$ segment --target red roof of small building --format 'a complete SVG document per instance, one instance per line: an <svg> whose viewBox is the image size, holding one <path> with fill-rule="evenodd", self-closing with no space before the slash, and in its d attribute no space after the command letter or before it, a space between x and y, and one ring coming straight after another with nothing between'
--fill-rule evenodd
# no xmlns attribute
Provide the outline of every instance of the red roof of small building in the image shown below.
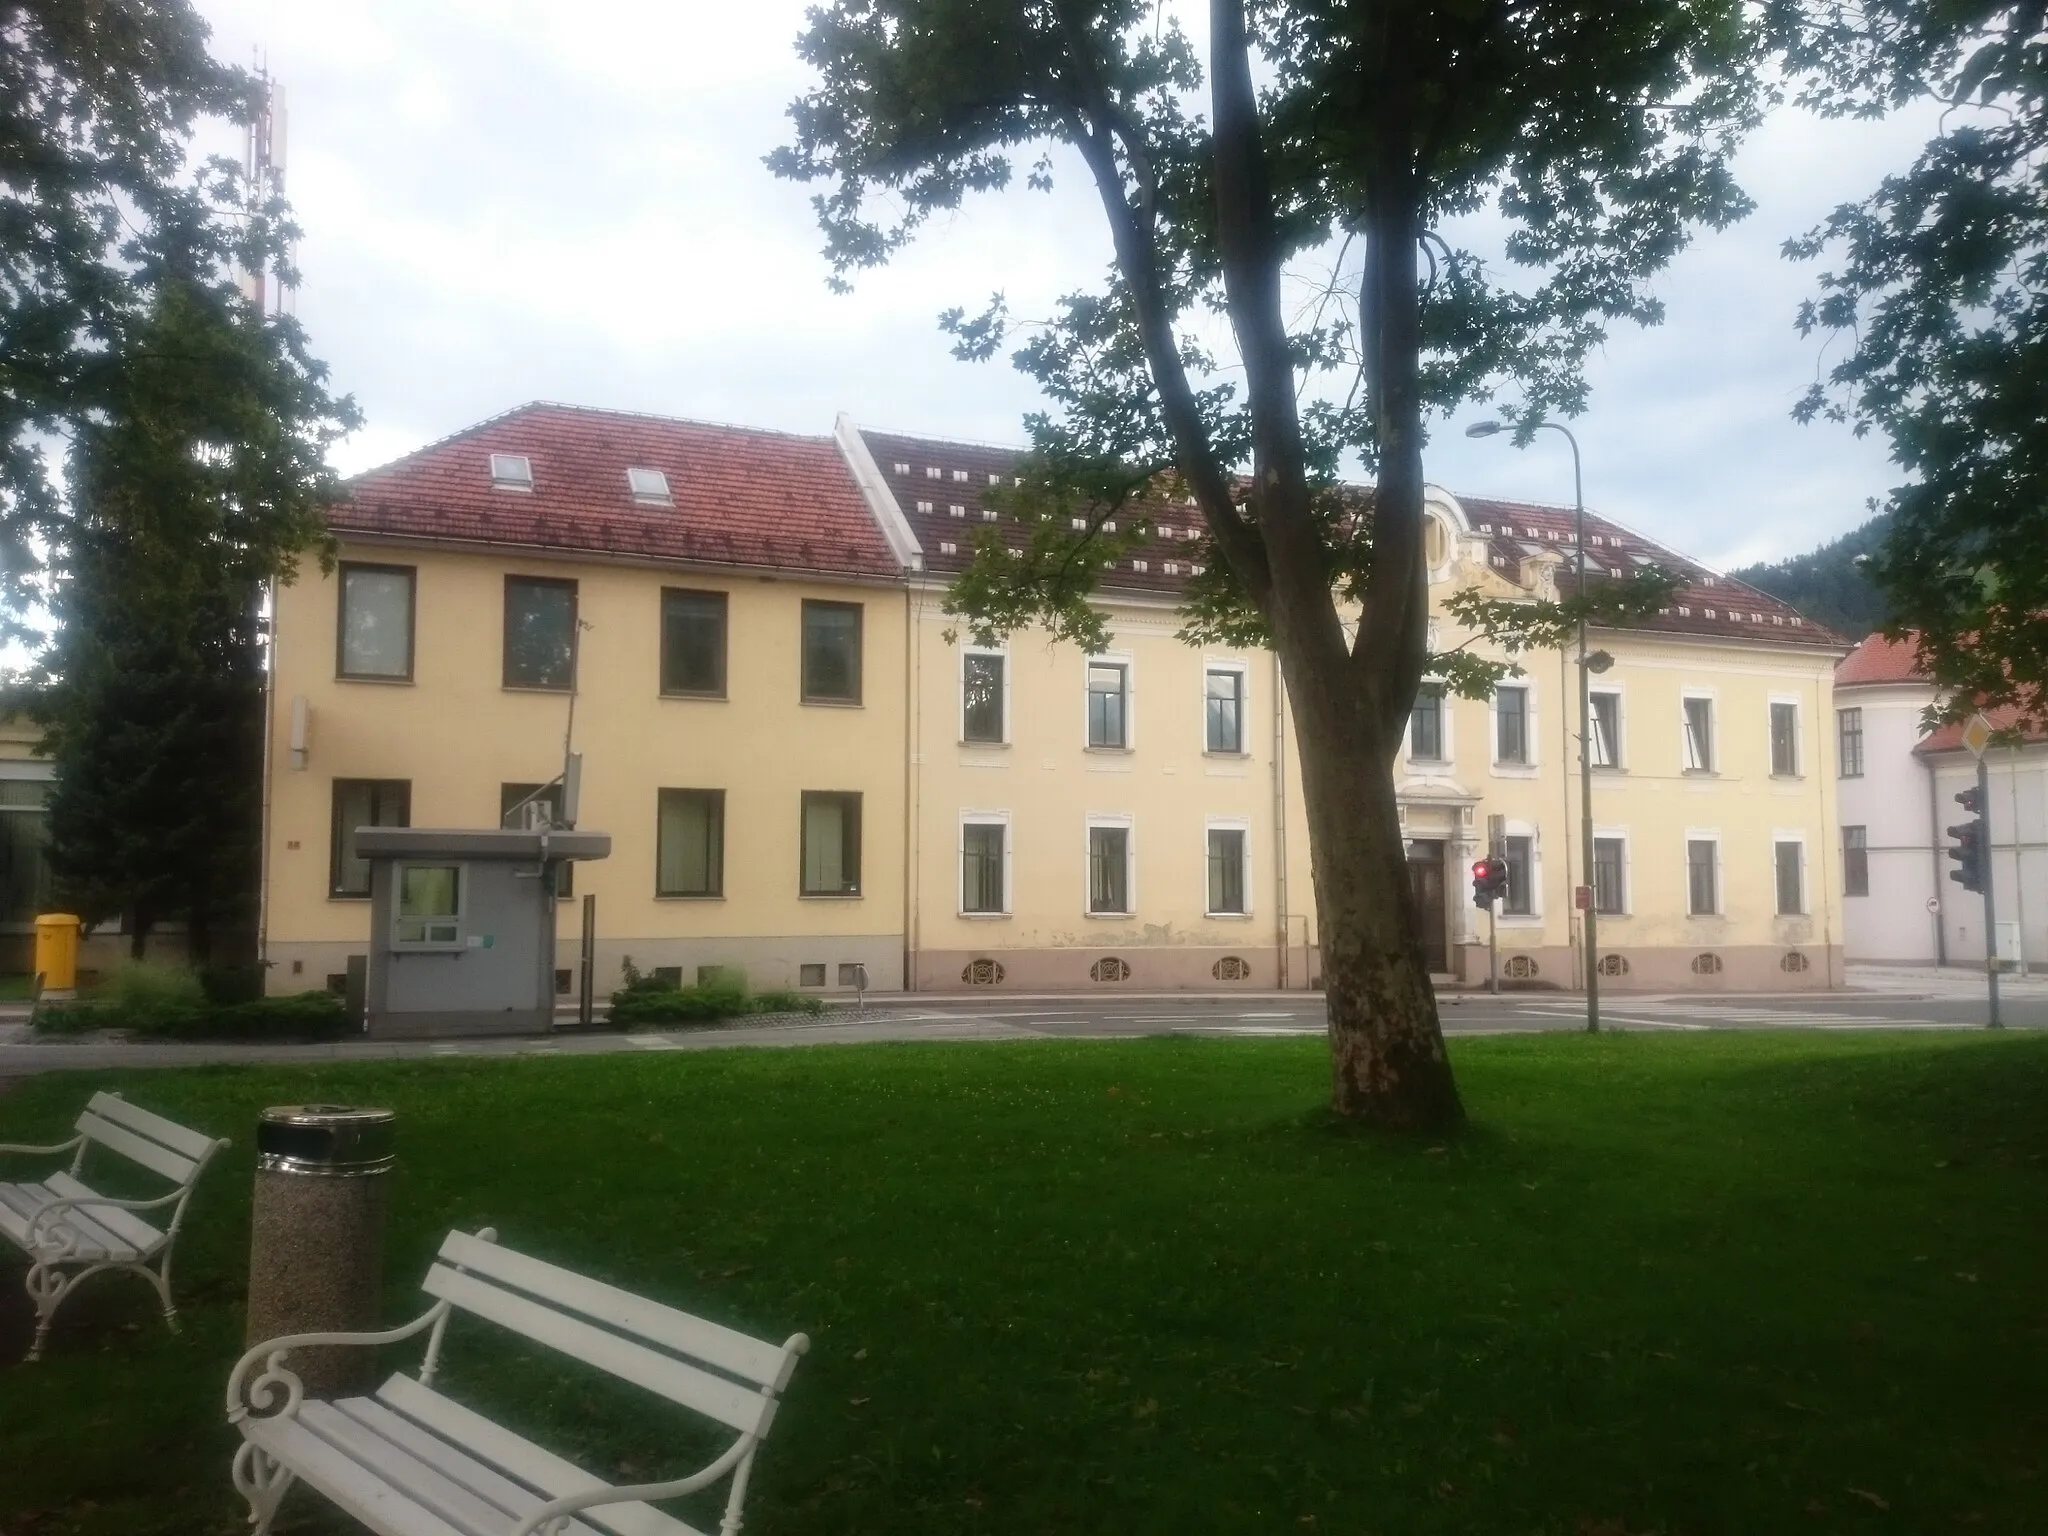
<svg viewBox="0 0 2048 1536"><path fill-rule="evenodd" d="M1022 543L1024 534L1011 515L983 505L983 493L1012 479L1023 453L1015 449L863 430L862 437L923 549L926 569L946 575L963 570L971 560L975 531L992 526L1007 543ZM1753 587L1718 574L1590 512L1587 517L1588 579L1598 579L1654 564L1685 579L1667 610L1635 626L1654 632L1743 638L1837 650L1848 645L1842 637ZM1152 520L1154 539L1102 571L1104 589L1177 595L1196 565L1211 557L1203 517L1196 507L1152 500L1132 512ZM1488 540L1488 560L1507 580L1518 581L1523 560L1537 553L1555 553L1568 562L1559 579L1567 582L1576 557L1573 509L1474 498L1460 501L1474 532Z"/></svg>
<svg viewBox="0 0 2048 1536"><path fill-rule="evenodd" d="M2048 739L2048 732L2041 724L2029 722L2019 705L2004 705L1983 712L1993 731L2005 731L2020 725L2022 739L2033 742ZM1963 750L1962 735L1966 722L1953 722L1940 727L1916 744L1915 752L1934 753Z"/></svg>
<svg viewBox="0 0 2048 1536"><path fill-rule="evenodd" d="M833 440L636 414L533 402L347 481L348 499L329 510L333 532L720 565L889 578L901 571ZM496 488L490 464L493 453L525 456L531 465L531 491ZM634 499L626 472L635 466L665 474L672 506Z"/></svg>
<svg viewBox="0 0 2048 1536"><path fill-rule="evenodd" d="M1890 640L1881 633L1872 633L1836 666L1834 687L1914 682L1925 685L1930 681L1921 670L1917 635L1901 640Z"/></svg>

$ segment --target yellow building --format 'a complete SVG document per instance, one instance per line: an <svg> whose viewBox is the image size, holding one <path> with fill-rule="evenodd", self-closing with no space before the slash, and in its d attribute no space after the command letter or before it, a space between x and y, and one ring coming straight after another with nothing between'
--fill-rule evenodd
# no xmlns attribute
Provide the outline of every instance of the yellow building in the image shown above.
<svg viewBox="0 0 2048 1536"><path fill-rule="evenodd" d="M941 599L980 530L1016 531L984 493L1014 476L1013 450L861 431L844 417L828 440L549 406L517 410L356 480L332 519L342 563L277 592L264 914L272 988L292 991L337 977L368 940L364 872L348 846L356 825L495 826L581 754L577 825L613 836L611 859L578 867L559 922L559 976L569 986L586 896L595 896L599 991L615 987L628 957L640 970L742 967L756 986L852 987L859 971L879 990L1305 988L1318 983L1313 886L1283 679L1273 655L1181 644L1176 596L1204 550L1194 509L1165 509L1146 545L1103 574L1112 648L1096 657L1024 632L987 651L961 641ZM1575 685L1564 657L1539 657L1486 703L1422 696L1397 775L1425 947L1446 982L1483 981L1489 917L1472 906L1468 872L1497 816L1512 879L1498 938L1509 981L1570 987L1582 976L1574 886L1598 893L1602 968L1615 988L1800 988L1840 983L1841 934L1828 732L1836 638L1776 602L1594 518L1587 550L1598 576L1654 559L1688 577L1671 608L1643 628L1594 636L1615 664L1596 679L1595 878L1580 869ZM1459 500L1431 491L1432 594L1479 584L1501 595L1551 592L1573 552L1570 515L1555 508Z"/></svg>
<svg viewBox="0 0 2048 1536"><path fill-rule="evenodd" d="M586 895L594 898L599 978L609 992L628 957L642 971L672 968L687 982L709 967L742 967L757 986L850 986L860 964L878 989L902 985L903 693L907 547L893 549L862 501L832 441L550 406L526 406L357 479L330 519L341 561L277 591L264 892L264 941L273 991L331 984L368 937L367 867L350 846L357 825L494 827L581 754L578 826L613 835L612 857L576 868L561 906L559 987L571 987Z"/></svg>
<svg viewBox="0 0 2048 1536"><path fill-rule="evenodd" d="M926 568L912 577L909 972L916 987L1299 988L1316 984L1315 914L1306 829L1280 671L1272 654L1192 648L1176 640L1175 596L1202 547L1195 509L1156 508L1152 540L1102 576L1113 649L1096 658L1024 633L989 654L949 638L959 625L941 610L946 580L968 560L976 530L1007 522L982 496L1011 477L1017 454L985 446L866 432L863 481L880 485L918 540ZM1688 578L1671 607L1641 628L1592 636L1615 664L1594 681L1596 880L1581 865L1575 681L1563 656L1537 657L1490 702L1457 701L1425 688L1397 773L1424 946L1439 977L1471 985L1487 976L1487 915L1472 905L1468 866L1488 850L1489 818L1500 816L1512 887L1497 917L1504 973L1513 981L1574 986L1582 976L1574 886L1593 884L1599 900L1602 969L1614 987L1769 989L1840 984L1840 884L1832 869L1833 777L1826 730L1837 638L1779 603L1596 517L1587 523L1591 580L1654 561ZM1499 596L1550 594L1574 550L1571 514L1555 508L1458 499L1430 490L1432 599L1475 584ZM1442 620L1437 648L1468 638Z"/></svg>

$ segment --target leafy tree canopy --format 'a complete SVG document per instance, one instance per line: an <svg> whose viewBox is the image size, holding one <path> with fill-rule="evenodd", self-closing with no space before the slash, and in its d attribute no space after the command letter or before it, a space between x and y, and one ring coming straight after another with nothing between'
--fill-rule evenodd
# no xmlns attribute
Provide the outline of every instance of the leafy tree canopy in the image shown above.
<svg viewBox="0 0 2048 1536"><path fill-rule="evenodd" d="M254 107L256 85L245 72L215 62L206 51L207 30L187 0L15 0L0 4L0 633L21 634L24 617L42 597L44 558L68 536L65 503L48 457L47 444L116 409L148 350L157 307L168 284L206 289L222 304L234 295L234 272L277 265L292 234L283 205L268 189L246 187L239 166L219 159L188 169L189 137L202 116L242 118ZM282 317L267 324L273 363L317 386L320 376L293 321Z"/></svg>
<svg viewBox="0 0 2048 1536"><path fill-rule="evenodd" d="M2019 703L2038 720L2048 713L2048 305L2048 6L1977 1L1809 0L1779 14L1808 103L1833 114L1877 115L1909 102L1940 102L1941 127L1911 164L1786 248L1790 256L1831 261L1800 317L1801 329L1844 344L1844 353L1798 407L1800 416L1852 421L1857 432L1881 431L1906 479L1890 495L1891 531L1870 569L1890 598L1889 632L1919 631L1928 665L1966 711L1981 701Z"/></svg>
<svg viewBox="0 0 2048 1536"><path fill-rule="evenodd" d="M1414 182L1420 299L1410 409L1433 418L1507 391L1510 417L1526 423L1584 407L1583 359L1613 322L1661 319L1650 281L1700 224L1722 226L1750 210L1727 161L1764 100L1754 72L1761 40L1737 3L1468 4L1269 4L1252 8L1250 45L1272 77L1257 106L1273 209L1274 278L1298 317L1283 339L1290 378L1307 403L1297 416L1315 560L1342 603L1366 607L1373 584L1376 518L1340 484L1347 463L1378 475L1390 392L1374 357L1389 316L1360 250L1397 236L1377 225L1372 190L1404 162ZM1068 294L1049 321L1020 327L1001 296L941 317L961 358L986 359L1014 342L1013 362L1037 381L1054 408L1026 420L1035 451L1024 486L1001 494L1029 531L1021 552L986 533L953 605L983 635L1035 622L1081 643L1100 644L1103 618L1087 601L1103 568L1147 539L1149 495L1255 507L1259 495L1230 472L1254 458L1254 410L1243 358L1215 348L1216 316L1231 315L1209 123L1196 93L1204 75L1191 38L1154 4L980 0L849 0L817 11L800 45L822 82L792 108L796 140L769 160L779 175L833 185L815 200L836 284L888 259L931 217L1014 180L1050 190L1060 150L1076 152L1105 199L1119 257L1099 291ZM1186 609L1188 639L1269 643L1273 617L1263 532L1232 516L1218 537L1214 514ZM1517 650L1576 623L1577 602L1474 611ZM1583 606L1597 621L1620 622L1657 605L1670 583L1651 571L1634 594L1598 589ZM1501 261L1456 240L1466 216L1491 207L1511 226ZM1500 675L1467 653L1414 660L1481 692ZM1388 636L1361 624L1353 651L1376 666ZM1372 102L1390 96L1405 103L1397 145ZM1154 379L1162 329L1179 377ZM1403 711L1414 682L1400 667L1391 689Z"/></svg>
<svg viewBox="0 0 2048 1536"><path fill-rule="evenodd" d="M1337 1111L1413 1129L1454 1124L1461 1116L1420 951L1389 768L1428 657L1422 458L1426 420L1502 392L1525 440L1542 417L1584 405L1583 357L1615 321L1659 318L1648 282L1699 225L1723 225L1749 209L1727 168L1737 139L1759 113L1762 32L1740 0L1319 0L1211 0L1201 41L1158 5L1129 0L834 0L815 9L798 45L819 83L792 106L793 140L769 160L777 174L825 186L815 203L836 282L889 259L925 222L1015 178L1041 189L1078 160L1101 202L1115 257L1101 285L1065 296L1051 317L1020 328L1001 297L942 319L964 359L1010 353L1049 401L1028 423L1035 455L1016 503L1030 530L1021 554L985 538L953 598L968 620L994 630L1034 621L1088 643L1100 635L1086 598L1132 531L1106 511L1157 485L1198 508L1209 538L1188 632L1267 639L1287 670L1315 873ZM1490 208L1510 231L1495 261L1459 234L1467 217ZM1355 461L1373 482L1369 505L1343 493L1341 469Z"/></svg>

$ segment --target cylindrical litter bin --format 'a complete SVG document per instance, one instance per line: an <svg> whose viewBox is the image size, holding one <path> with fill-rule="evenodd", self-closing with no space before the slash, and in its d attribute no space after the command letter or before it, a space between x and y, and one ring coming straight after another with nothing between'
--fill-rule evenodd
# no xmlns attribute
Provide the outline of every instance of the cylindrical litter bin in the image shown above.
<svg viewBox="0 0 2048 1536"><path fill-rule="evenodd" d="M273 1107L261 1113L256 1140L258 1159L253 1202L246 1340L250 1346L291 1333L379 1330L383 1243L395 1116L386 1109L317 1104ZM366 1387L374 1377L372 1351L361 1347L325 1346L293 1351L285 1365L303 1380L308 1395L325 1397Z"/></svg>
<svg viewBox="0 0 2048 1536"><path fill-rule="evenodd" d="M76 996L77 958L81 920L77 915L62 913L39 914L35 919L34 971L43 978L42 997L55 1000L69 1000Z"/></svg>

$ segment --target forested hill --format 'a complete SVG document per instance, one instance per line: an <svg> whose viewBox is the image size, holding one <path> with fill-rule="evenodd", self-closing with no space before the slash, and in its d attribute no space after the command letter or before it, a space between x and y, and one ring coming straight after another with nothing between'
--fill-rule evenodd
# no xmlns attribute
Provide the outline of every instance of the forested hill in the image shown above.
<svg viewBox="0 0 2048 1536"><path fill-rule="evenodd" d="M1884 622L1887 607L1882 593L1854 562L1858 555L1875 551L1888 532L1889 514L1881 514L1856 530L1812 552L1780 562L1744 567L1728 574L1794 606L1805 615L1824 624L1853 641L1859 641Z"/></svg>

